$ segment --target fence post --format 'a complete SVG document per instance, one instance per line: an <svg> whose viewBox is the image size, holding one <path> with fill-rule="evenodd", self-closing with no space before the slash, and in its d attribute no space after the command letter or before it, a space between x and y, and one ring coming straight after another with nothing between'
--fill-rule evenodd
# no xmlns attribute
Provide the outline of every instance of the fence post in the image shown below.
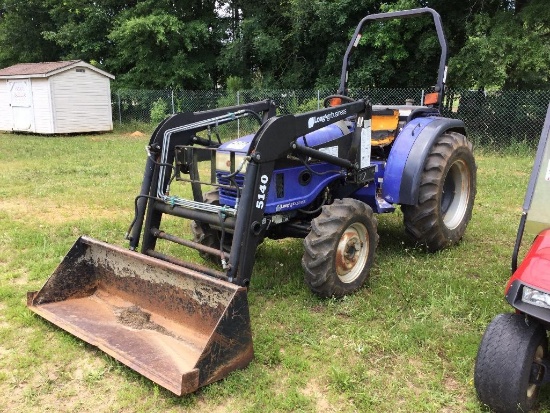
<svg viewBox="0 0 550 413"><path fill-rule="evenodd" d="M424 103L424 89L422 89L421 94L420 101L420 105L423 105Z"/></svg>
<svg viewBox="0 0 550 413"><path fill-rule="evenodd" d="M118 103L119 120L119 124L122 125L121 105L120 92L121 91L117 91Z"/></svg>
<svg viewBox="0 0 550 413"><path fill-rule="evenodd" d="M320 107L320 90L317 90L317 108L319 111Z"/></svg>
<svg viewBox="0 0 550 413"><path fill-rule="evenodd" d="M240 119L237 119L237 137L240 137ZM240 103L240 92L238 91L237 90L236 95L237 107Z"/></svg>
<svg viewBox="0 0 550 413"><path fill-rule="evenodd" d="M171 100L172 110L172 114L175 114L174 99L174 91L175 90L171 89Z"/></svg>

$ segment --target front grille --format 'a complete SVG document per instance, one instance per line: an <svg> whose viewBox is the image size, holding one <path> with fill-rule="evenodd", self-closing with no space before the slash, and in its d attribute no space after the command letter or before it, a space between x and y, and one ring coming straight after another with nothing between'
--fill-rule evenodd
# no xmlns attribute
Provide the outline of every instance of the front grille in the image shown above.
<svg viewBox="0 0 550 413"><path fill-rule="evenodd" d="M237 188L234 187L234 183L236 183L238 187L242 189L244 182L244 175L238 174L231 180L226 177L229 174L226 172L222 172L216 171L216 177L218 184L226 186L224 187L220 187L219 192L220 190L220 196L236 199L237 197ZM226 188L231 185L234 188Z"/></svg>

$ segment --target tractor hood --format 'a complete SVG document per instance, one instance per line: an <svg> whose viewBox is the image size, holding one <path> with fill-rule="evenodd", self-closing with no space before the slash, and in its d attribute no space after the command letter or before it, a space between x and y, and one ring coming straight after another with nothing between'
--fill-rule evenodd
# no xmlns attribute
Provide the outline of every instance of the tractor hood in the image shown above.
<svg viewBox="0 0 550 413"><path fill-rule="evenodd" d="M347 130L348 126L343 122L337 122L337 123L326 126L297 139L296 141L298 145L314 147L319 146L336 139L340 138ZM251 143L254 138L255 134L249 134L222 144L217 151L241 153L247 154Z"/></svg>
<svg viewBox="0 0 550 413"><path fill-rule="evenodd" d="M255 135L253 134L249 134L234 140L232 140L222 144L218 149L218 151L229 152L243 153L247 153L250 145Z"/></svg>

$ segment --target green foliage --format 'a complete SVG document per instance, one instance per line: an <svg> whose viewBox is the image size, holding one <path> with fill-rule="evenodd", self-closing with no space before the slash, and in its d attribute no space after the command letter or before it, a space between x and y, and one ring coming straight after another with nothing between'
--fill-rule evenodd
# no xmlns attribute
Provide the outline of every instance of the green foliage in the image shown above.
<svg viewBox="0 0 550 413"><path fill-rule="evenodd" d="M319 101L317 98L313 98L302 102L302 103L298 105L296 112L297 113L302 113L319 109Z"/></svg>
<svg viewBox="0 0 550 413"><path fill-rule="evenodd" d="M364 26L363 36L359 46L353 55L350 69L349 86L359 88L377 88L389 85L393 87L428 87L435 83L441 48L438 42L432 17L427 15L413 19L390 20L381 25L371 23ZM401 7L384 7L385 11L391 11L414 7L413 1L402 1ZM413 62L422 62L422 64L410 64Z"/></svg>
<svg viewBox="0 0 550 413"><path fill-rule="evenodd" d="M469 36L463 48L451 61L451 72L450 77L455 79L456 84L477 88L494 89L549 89L550 57L550 43L547 39L550 35L550 9L546 0L531 0L519 12L501 11L492 16L485 14L477 15L469 26Z"/></svg>
<svg viewBox="0 0 550 413"><path fill-rule="evenodd" d="M93 61L100 66L104 65L107 58L115 52L114 46L108 39L108 33L112 30L116 15L124 10L124 6L115 0L82 1L78 0L66 0L62 2L55 0L45 0L51 18L54 23L54 28L41 32L44 38L57 44L63 51L61 57L65 59L82 59L89 62Z"/></svg>
<svg viewBox="0 0 550 413"><path fill-rule="evenodd" d="M237 94L243 87L243 82L242 78L235 76L229 76L226 81L226 87L224 96L218 99L218 107L224 107L233 106L237 104Z"/></svg>
<svg viewBox="0 0 550 413"><path fill-rule="evenodd" d="M244 83L242 78L235 76L229 76L226 80L226 90L229 92L235 93L238 91L243 89Z"/></svg>
<svg viewBox="0 0 550 413"><path fill-rule="evenodd" d="M210 35L207 23L199 18L193 18L190 14L193 10L183 11L179 15L168 9L164 10L151 1L147 1L138 4L135 8L129 9L119 14L116 20L116 27L109 33L109 40L113 42L118 52L106 63L121 75L118 81L128 87L160 88L168 86L176 87L184 84L190 89L210 89L215 79L208 76L213 58L208 56Z"/></svg>
<svg viewBox="0 0 550 413"><path fill-rule="evenodd" d="M0 68L23 62L35 62L57 60L63 50L53 42L42 37L41 31L52 30L54 25L48 13L48 9L43 0L31 0L22 2L18 0L3 0L0 4Z"/></svg>
<svg viewBox="0 0 550 413"><path fill-rule="evenodd" d="M242 79L241 89L297 89L318 88L335 90L339 82L342 59L349 40L360 19L369 14L429 6L440 12L450 51L449 85L458 88L547 89L550 64L550 10L546 0L524 0L516 2L496 0L450 2L443 0L393 0L386 2L371 0L360 2L349 0L268 0L261 2L253 0L184 0L176 2L150 0L122 2L115 0L29 0L5 0L0 3L0 67L22 62L54 61L64 59L84 59L116 75L116 87L159 89L213 90L228 83L228 78ZM395 21L367 25L360 47L352 56L350 82L362 89L374 87L424 87L433 85L439 56L439 46L435 39L432 20L428 17L399 22Z"/></svg>
<svg viewBox="0 0 550 413"><path fill-rule="evenodd" d="M153 124L158 124L168 116L168 105L164 99L160 98L153 103L151 110L150 119Z"/></svg>

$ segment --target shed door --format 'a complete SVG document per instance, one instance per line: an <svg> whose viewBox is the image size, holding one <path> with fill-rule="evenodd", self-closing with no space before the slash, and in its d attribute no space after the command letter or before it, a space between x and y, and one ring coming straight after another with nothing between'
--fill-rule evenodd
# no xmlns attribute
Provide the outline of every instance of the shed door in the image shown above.
<svg viewBox="0 0 550 413"><path fill-rule="evenodd" d="M8 81L8 88L10 95L10 104L12 112L12 129L16 131L28 131L34 129L34 120L32 102L32 94L29 79L22 79L20 80L12 80Z"/></svg>

